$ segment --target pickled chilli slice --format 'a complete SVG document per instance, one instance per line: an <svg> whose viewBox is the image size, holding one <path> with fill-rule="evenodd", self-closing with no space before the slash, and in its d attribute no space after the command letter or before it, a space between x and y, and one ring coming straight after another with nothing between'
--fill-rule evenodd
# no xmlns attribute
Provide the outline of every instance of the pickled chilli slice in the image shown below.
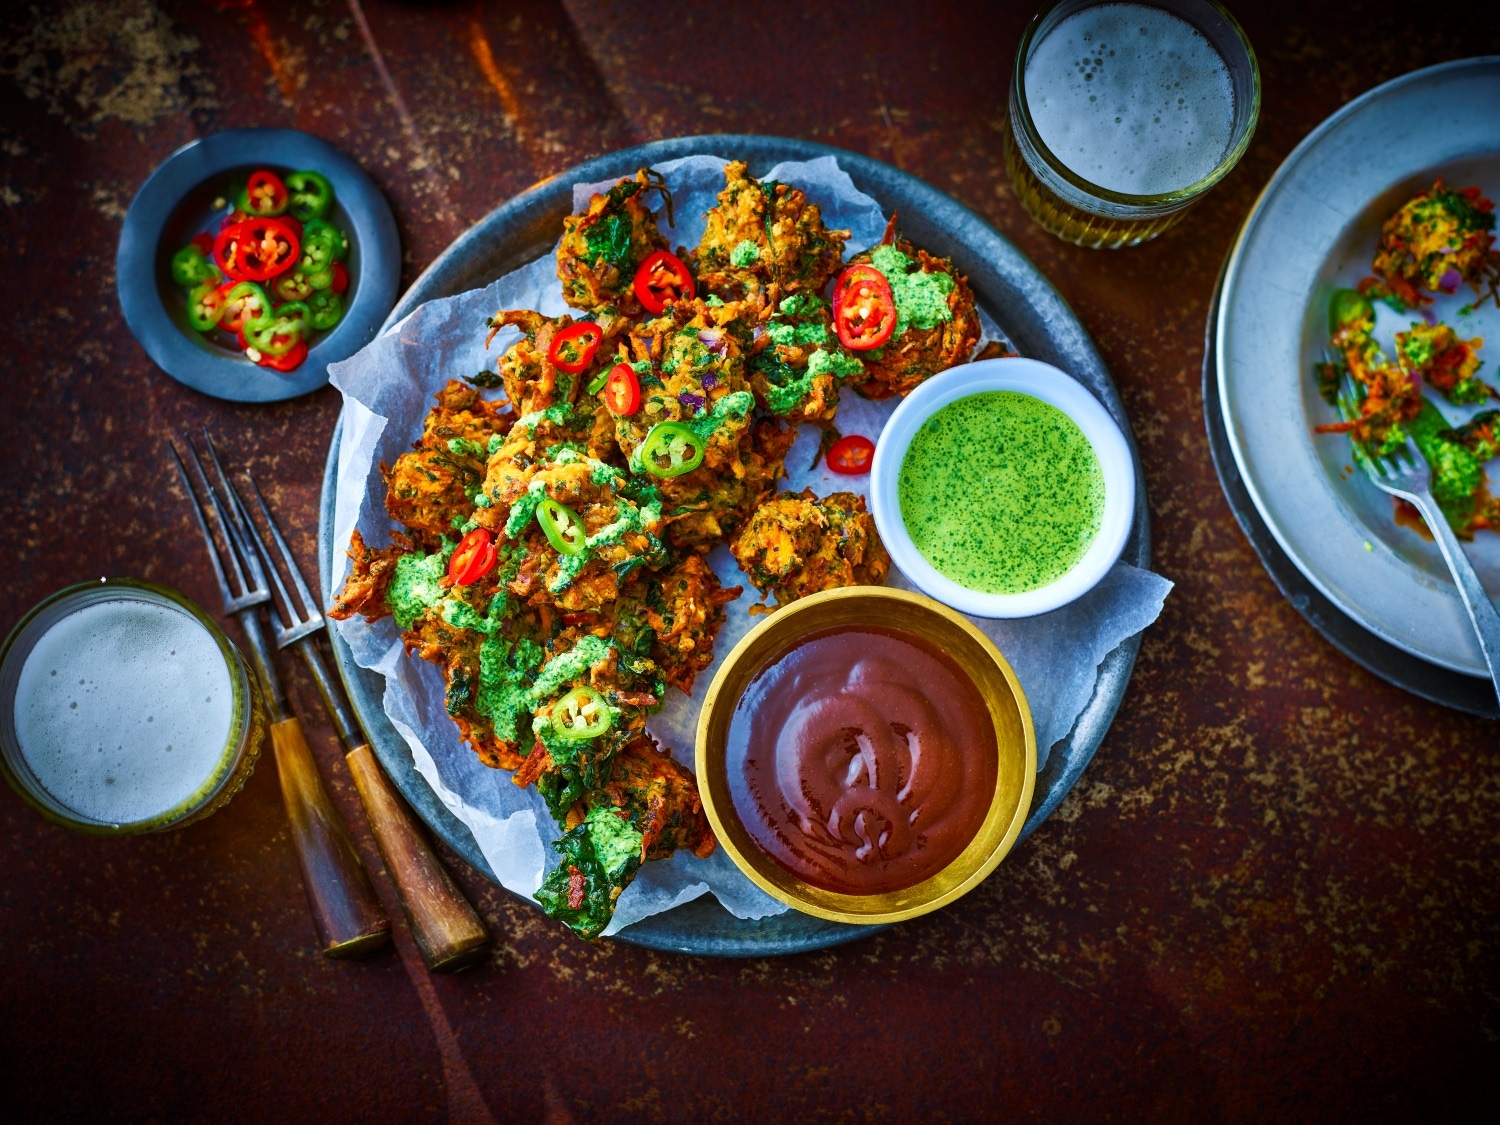
<svg viewBox="0 0 1500 1125"><path fill-rule="evenodd" d="M228 277L240 281L260 281L267 280L283 272L296 262L301 248L298 237L288 224L276 218L251 218L223 229L215 239L213 256L216 264Z"/></svg>
<svg viewBox="0 0 1500 1125"><path fill-rule="evenodd" d="M254 361L260 366L283 372L291 371L296 367L306 358L308 351L308 346L305 340L299 339L289 351L279 356L264 356Z"/></svg>
<svg viewBox="0 0 1500 1125"><path fill-rule="evenodd" d="M240 210L251 216L266 217L278 216L287 211L289 200L288 186L273 172L263 169L252 173L238 195L237 202Z"/></svg>
<svg viewBox="0 0 1500 1125"><path fill-rule="evenodd" d="M272 307L272 303L261 286L253 282L240 282L227 286L225 294L225 310L218 327L237 334L246 324L267 314Z"/></svg>
<svg viewBox="0 0 1500 1125"><path fill-rule="evenodd" d="M693 429L683 423L663 422L653 427L647 435L642 448L642 462L649 473L662 478L673 478L691 471L703 463L705 452L705 443Z"/></svg>
<svg viewBox="0 0 1500 1125"><path fill-rule="evenodd" d="M324 218L331 208L334 196L333 188L325 177L313 170L295 171L286 178L286 186L290 193L288 212L303 222Z"/></svg>
<svg viewBox="0 0 1500 1125"><path fill-rule="evenodd" d="M551 546L562 555L578 555L587 549L587 538L582 518L572 509L547 497L539 503L536 512L536 519Z"/></svg>
<svg viewBox="0 0 1500 1125"><path fill-rule="evenodd" d="M253 360L259 360L260 355L281 356L287 354L302 339L310 327L308 320L308 306L299 302L293 302L278 307L268 314L245 323L241 331L247 346L247 355L253 350L261 354L249 356Z"/></svg>
<svg viewBox="0 0 1500 1125"><path fill-rule="evenodd" d="M309 323L312 328L320 331L331 329L339 323L343 316L344 310L342 297L331 288L313 291L306 301L309 312Z"/></svg>
<svg viewBox="0 0 1500 1125"><path fill-rule="evenodd" d="M174 282L185 287L194 287L207 282L218 283L223 277L197 243L191 243L177 252L172 259L170 268Z"/></svg>
<svg viewBox="0 0 1500 1125"><path fill-rule="evenodd" d="M889 340L897 323L897 310L888 280L877 268L867 265L858 265L846 269L837 280L833 300L833 317L835 330L841 343L850 350L861 351L877 348Z"/></svg>
<svg viewBox="0 0 1500 1125"><path fill-rule="evenodd" d="M581 374L591 363L603 339L603 333L597 324L585 321L565 327L554 335L548 351L548 360L560 371L570 374Z"/></svg>
<svg viewBox="0 0 1500 1125"><path fill-rule="evenodd" d="M213 281L206 281L193 289L189 296L187 310L189 322L193 328L201 332L208 332L217 327L225 314L227 301L227 292L223 286Z"/></svg>
<svg viewBox="0 0 1500 1125"><path fill-rule="evenodd" d="M559 737L572 740L590 739L603 734L610 729L611 722L608 705L599 691L587 686L579 686L572 689L553 706L550 717L551 730Z"/></svg>
<svg viewBox="0 0 1500 1125"><path fill-rule="evenodd" d="M449 562L448 575L455 586L470 585L482 578L494 567L497 557L496 548L489 532L481 527L468 533L454 550Z"/></svg>

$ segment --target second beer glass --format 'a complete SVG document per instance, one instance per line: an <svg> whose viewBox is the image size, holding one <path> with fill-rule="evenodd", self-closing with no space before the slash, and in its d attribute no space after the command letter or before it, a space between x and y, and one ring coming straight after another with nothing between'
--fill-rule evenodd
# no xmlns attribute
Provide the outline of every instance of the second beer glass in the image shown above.
<svg viewBox="0 0 1500 1125"><path fill-rule="evenodd" d="M1258 116L1261 89L1255 55L1238 22L1214 0L1160 0L1152 5L1055 0L1034 17L1021 38L1012 80L1005 154L1010 180L1022 205L1048 232L1080 245L1106 249L1132 245L1154 238L1180 221L1188 209L1233 167L1248 147Z"/></svg>

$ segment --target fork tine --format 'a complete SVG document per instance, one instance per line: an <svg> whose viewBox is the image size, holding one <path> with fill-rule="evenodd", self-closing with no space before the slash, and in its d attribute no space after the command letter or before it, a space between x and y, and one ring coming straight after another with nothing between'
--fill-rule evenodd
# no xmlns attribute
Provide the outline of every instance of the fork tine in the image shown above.
<svg viewBox="0 0 1500 1125"><path fill-rule="evenodd" d="M224 507L204 472L196 446L188 438L187 443L192 454L190 461L194 466L204 494L223 534L229 566L233 573L237 585L241 593L236 598L259 592L259 587L248 578L241 559L243 553L238 544L235 529L225 512Z"/></svg>
<svg viewBox="0 0 1500 1125"><path fill-rule="evenodd" d="M1341 416L1345 421L1351 421L1358 417L1359 389L1350 372L1346 368L1342 373L1340 379L1339 408Z"/></svg>
<svg viewBox="0 0 1500 1125"><path fill-rule="evenodd" d="M279 633L283 633L299 622L299 615L289 596L278 569L275 565L262 536L249 518L242 499L230 480L224 481L233 501L249 528L249 534L255 550L263 562L286 610L285 618L275 598L269 599L270 609L275 618L273 625Z"/></svg>
<svg viewBox="0 0 1500 1125"><path fill-rule="evenodd" d="M301 614L305 620L322 619L317 602L312 595L286 539L272 515L253 474L246 470L245 475L251 485L254 498L275 543L279 549L287 570L302 601ZM295 607L288 601L288 609L296 613Z"/></svg>
<svg viewBox="0 0 1500 1125"><path fill-rule="evenodd" d="M254 544L254 535L219 459L210 435L205 425L202 430L209 456L217 475L229 517L228 525L232 528L237 555L250 575L256 592L270 593Z"/></svg>
<svg viewBox="0 0 1500 1125"><path fill-rule="evenodd" d="M218 549L210 532L200 500L193 487L182 458L174 443L169 440L167 444L182 479L185 491L191 503L196 520L204 538L210 560L227 612L229 604L235 599L231 593L219 555Z"/></svg>

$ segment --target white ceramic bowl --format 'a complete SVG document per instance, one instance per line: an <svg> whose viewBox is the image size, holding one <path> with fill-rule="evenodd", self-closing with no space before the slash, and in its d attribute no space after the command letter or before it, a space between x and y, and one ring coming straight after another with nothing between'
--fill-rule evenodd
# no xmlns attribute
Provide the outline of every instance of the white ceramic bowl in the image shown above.
<svg viewBox="0 0 1500 1125"><path fill-rule="evenodd" d="M1135 472L1127 440L1108 413L1086 388L1056 367L1023 357L981 361L953 368L924 382L894 411L879 437L871 472L870 503L878 531L896 566L924 593L962 612L983 618L1020 618L1044 613L1073 601L1093 587L1118 559L1130 530L1135 504ZM910 443L922 424L941 408L972 394L1007 390L1030 395L1062 411L1077 424L1098 457L1106 492L1100 530L1079 562L1053 582L1022 594L990 594L964 587L943 575L918 552L902 521L898 493L898 475Z"/></svg>

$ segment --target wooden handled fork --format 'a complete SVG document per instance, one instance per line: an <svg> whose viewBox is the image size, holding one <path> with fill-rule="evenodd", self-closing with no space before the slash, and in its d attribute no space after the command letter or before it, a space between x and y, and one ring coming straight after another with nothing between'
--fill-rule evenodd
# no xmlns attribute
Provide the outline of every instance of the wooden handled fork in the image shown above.
<svg viewBox="0 0 1500 1125"><path fill-rule="evenodd" d="M210 441L209 450L223 497L210 485L197 450L189 440L187 462L194 467L207 505L195 490L182 456L168 443L195 512L224 601L224 611L239 619L271 721L270 732L292 838L322 951L332 958L358 957L389 941L390 923L320 777L297 718L290 711L256 609L272 600L250 531ZM232 590L208 523L207 512L211 509L226 544L225 558L236 581Z"/></svg>
<svg viewBox="0 0 1500 1125"><path fill-rule="evenodd" d="M346 760L383 858L395 884L412 933L429 969L452 972L486 958L491 940L486 927L439 860L405 802L383 772L318 647L316 635L326 624L286 541L253 477L246 471L252 496L265 530L256 527L231 484L230 496L248 525L258 532L254 540L279 598L267 603L278 647L295 646L310 671L346 753ZM275 561L278 556L299 600L292 598Z"/></svg>

